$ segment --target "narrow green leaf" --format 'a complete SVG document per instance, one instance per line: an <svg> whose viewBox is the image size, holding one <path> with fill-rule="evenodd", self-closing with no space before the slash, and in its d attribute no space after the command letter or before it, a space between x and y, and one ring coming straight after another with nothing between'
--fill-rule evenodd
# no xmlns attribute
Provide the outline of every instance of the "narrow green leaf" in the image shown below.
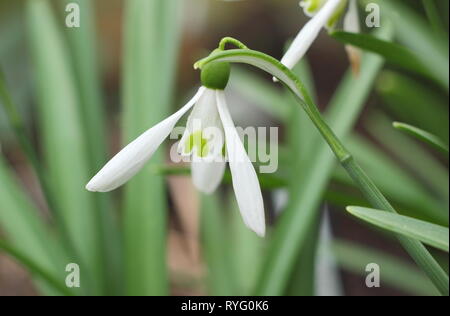
<svg viewBox="0 0 450 316"><path fill-rule="evenodd" d="M439 12L435 0L422 0L422 4L424 8L428 18L429 22L431 25L435 33L440 35L442 37L446 37L445 28L440 17Z"/></svg>
<svg viewBox="0 0 450 316"><path fill-rule="evenodd" d="M347 207L347 211L353 215L363 220L379 227L420 241L426 244L437 248L447 252L449 251L449 232L448 228L438 225L397 214L389 213L384 211L353 206Z"/></svg>
<svg viewBox="0 0 450 316"><path fill-rule="evenodd" d="M396 129L407 133L413 136L418 139L423 141L433 146L444 153L448 155L449 151L448 145L443 142L440 138L428 132L421 129L405 123L398 122L394 122L393 125Z"/></svg>
<svg viewBox="0 0 450 316"><path fill-rule="evenodd" d="M413 266L399 259L380 251L348 241L340 240L336 240L333 244L333 249L339 266L345 270L361 276L363 283L367 273L364 268L370 263L375 263L379 265L382 272L382 283L414 295L434 296L439 295L436 289L424 273L418 270Z"/></svg>
<svg viewBox="0 0 450 316"><path fill-rule="evenodd" d="M320 142L320 135L307 115L297 104L292 94L286 91L285 99L283 103L289 106L290 113L286 122L287 136L287 148L289 148L288 162L285 164L293 168L287 173L288 179L288 185L287 189L290 196L295 195L299 186L303 185L307 179L304 172L311 166L316 149L317 142ZM319 217L320 212L317 212L317 217L308 229L305 245L300 250L296 260L290 280L287 286L286 293L290 295L313 296L315 291L315 258L318 235ZM301 78L309 92L317 99L314 82L311 70L307 61L304 59L294 68L293 72ZM303 200L289 199L287 209L294 207L298 209L302 207ZM293 206L289 204L294 202L300 204Z"/></svg>
<svg viewBox="0 0 450 316"><path fill-rule="evenodd" d="M445 94L438 93L431 87L404 75L389 71L383 71L378 80L377 85L377 91L381 96L383 101L383 106L394 116L395 120L408 122L411 124L417 125L447 141L449 136L449 122L448 118L449 114L448 106L447 102L448 96Z"/></svg>
<svg viewBox="0 0 450 316"><path fill-rule="evenodd" d="M369 114L370 120L365 121L365 125L370 135L377 142L382 143L385 148L393 155L394 160L398 160L400 165L406 170L411 172L411 174L416 176L421 183L431 194L430 196L434 196L438 199L445 202L449 200L449 192L448 169L432 153L414 139L403 133L400 133L396 130L392 128L392 119L377 111ZM413 183L415 179L411 179Z"/></svg>
<svg viewBox="0 0 450 316"><path fill-rule="evenodd" d="M225 238L228 244L232 273L230 279L236 287L232 295L251 295L254 289L260 273L262 266L265 250L267 243L266 239L259 237L243 223L239 208L232 192L228 196L229 206L227 217L229 229L225 231Z"/></svg>
<svg viewBox="0 0 450 316"><path fill-rule="evenodd" d="M356 135L352 135L349 139L347 143L348 148L354 153L355 157L361 164L372 176L374 181L386 194L389 198L393 198L402 208L400 209L414 213L406 215L413 215L422 219L432 221L440 224L444 224L448 223L448 215L439 200L430 195L424 186L411 175L403 169L391 158L373 144ZM352 183L351 179L346 175L342 169L337 169L334 176L348 184Z"/></svg>
<svg viewBox="0 0 450 316"><path fill-rule="evenodd" d="M298 256L293 268L293 271L290 279L287 284L286 293L287 295L296 296L314 296L316 292L315 284L316 278L316 257L318 242L321 212L317 212L317 217L311 226L308 228L307 239Z"/></svg>
<svg viewBox="0 0 450 316"><path fill-rule="evenodd" d="M365 3L375 3L380 6L382 14L390 20L395 26L395 35L399 42L411 48L420 58L422 62L427 68L439 81L443 89L448 91L449 87L449 61L448 38L442 38L440 34L436 34L423 18L411 8L403 1L394 0L392 1L370 0L364 0Z"/></svg>
<svg viewBox="0 0 450 316"><path fill-rule="evenodd" d="M72 296L74 294L64 283L64 279L55 277L54 273L51 273L37 263L32 259L25 253L12 246L0 239L0 250L4 251L19 262L32 274L41 279L45 281L57 291L64 295L68 296Z"/></svg>
<svg viewBox="0 0 450 316"><path fill-rule="evenodd" d="M421 60L416 54L407 48L395 43L382 40L371 35L362 33L351 33L340 31L336 31L329 34L335 39L346 44L349 44L374 53L378 54L384 58L387 62L413 72L423 75L432 79L435 79L430 71L426 69Z"/></svg>
<svg viewBox="0 0 450 316"><path fill-rule="evenodd" d="M67 255L62 248L54 242L47 226L39 215L39 211L32 204L26 196L10 171L7 164L1 156L0 159L0 184L1 188L0 193L0 228L10 241L10 245L15 249L25 255L32 261L47 271L51 271L60 278L64 278L65 265L69 263ZM47 294L57 294L52 291L48 291L48 284L42 284L43 286L38 281L38 288Z"/></svg>
<svg viewBox="0 0 450 316"><path fill-rule="evenodd" d="M101 91L99 68L96 45L95 14L92 2L88 0L64 0L61 4L61 11L67 14L64 10L64 4L74 3L79 5L80 11L80 27L72 28L65 28L68 43L70 48L71 60L77 90L79 97L80 116L87 135L87 140L88 150L92 171L95 172L102 167L106 159L106 149L105 116Z"/></svg>
<svg viewBox="0 0 450 316"><path fill-rule="evenodd" d="M76 87L68 58L69 54L63 42L61 31L63 26L59 25L51 9L50 2L46 0L35 1L31 0L26 2L29 42L34 67L38 100L39 126L43 141L43 151L52 191L55 198L57 207L61 212L65 227L77 253L74 262L85 268L86 282L92 283L88 288L95 293L100 293L102 281L102 268L100 258L100 244L98 232L97 216L92 195L83 188L90 178L87 148L79 111L79 102L76 92Z"/></svg>
<svg viewBox="0 0 450 316"><path fill-rule="evenodd" d="M106 163L106 148L107 142L105 130L105 115L103 98L101 92L99 66L97 55L94 4L88 0L64 0L60 5L61 12L64 12L63 17L67 14L64 9L66 4L73 3L79 4L81 21L78 28L66 28L66 33L72 59L72 67L78 92L81 118L86 137L89 158L90 174L94 174ZM110 294L119 294L122 286L120 269L121 248L119 228L109 194L96 194L95 198L96 208L98 212L100 226L98 228L102 244L101 248L105 278L105 291Z"/></svg>
<svg viewBox="0 0 450 316"><path fill-rule="evenodd" d="M160 121L167 115L172 96L177 51L179 40L179 15L182 2L175 0L128 0L125 5L124 77L123 90L124 116L123 120L124 136L123 140L125 144L134 139L143 132ZM169 287L166 266L166 237L167 211L165 186L163 177L154 175L150 172L153 164L162 164L164 151L160 149L144 169L125 186L124 232L126 295L168 295Z"/></svg>

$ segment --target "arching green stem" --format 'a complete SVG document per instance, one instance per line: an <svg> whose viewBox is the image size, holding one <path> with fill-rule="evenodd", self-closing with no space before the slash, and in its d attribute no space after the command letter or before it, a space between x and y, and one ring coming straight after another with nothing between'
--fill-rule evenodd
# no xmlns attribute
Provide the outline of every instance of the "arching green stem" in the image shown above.
<svg viewBox="0 0 450 316"><path fill-rule="evenodd" d="M252 65L265 71L275 77L281 82L295 95L297 100L309 117L313 122L334 153L341 164L357 185L370 203L376 208L392 212L396 212L392 206L373 182L356 162L351 154L325 121L304 86L296 75L276 59L263 53L245 48L225 51L217 50L207 57L197 62L193 67L202 69L201 68L210 63L217 62L244 63ZM442 295L449 295L449 281L448 276L441 267L422 244L416 240L398 236L399 241L405 249L415 261L424 271L439 290ZM231 40L224 40L220 41L226 43Z"/></svg>

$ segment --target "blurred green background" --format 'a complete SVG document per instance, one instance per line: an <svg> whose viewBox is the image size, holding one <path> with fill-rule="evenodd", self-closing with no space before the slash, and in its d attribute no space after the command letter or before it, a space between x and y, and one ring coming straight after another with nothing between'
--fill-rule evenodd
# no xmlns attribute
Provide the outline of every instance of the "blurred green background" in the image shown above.
<svg viewBox="0 0 450 316"><path fill-rule="evenodd" d="M1 107L0 112L0 141L2 152L0 187L0 238L7 240L63 281L66 263L82 261L82 289L74 294L147 295L242 295L255 293L303 295L434 295L435 289L392 237L345 214L345 205L367 205L345 172L337 166L314 129L286 91L268 76L245 66L234 66L228 92L232 114L238 126L279 126L281 144L277 182L270 179L263 183L267 217L273 227L277 227L278 215L285 209L306 214L301 240L283 263L273 263L269 258L274 251L273 236L290 236L271 232L266 239L259 239L243 227L229 182L225 181L218 193L209 197L199 196L186 175L165 175L169 164L167 150L161 149L145 170L123 189L104 195L85 192L84 184L123 145L182 105L199 84L199 72L193 70L192 64L212 51L224 35L236 37L251 48L281 59L287 41L294 37L307 20L296 0L249 0L228 2L215 0L134 0L24 1L0 0L0 65L5 75L8 89L24 120L27 135L35 150L49 186L53 202L48 200ZM342 130L345 142L380 188L402 213L448 226L448 158L392 128L392 121L406 122L432 132L448 142L448 89L431 80L383 62L373 55L357 78L348 73L348 60L343 45L322 32L297 70L335 129ZM5 254L0 254L0 295L60 294L38 276L32 274ZM421 1L399 1L412 16L406 15L405 23L418 20L443 44L448 68L448 1L432 1L437 5L440 25L431 24ZM376 289L365 287L365 265L377 261L382 267L382 288ZM65 4L76 1L82 8L80 29L65 28ZM394 40L414 50L416 38L394 24ZM277 286L265 285L263 274L279 274ZM432 250L438 260L447 268L448 255ZM300 194L296 191L299 186L316 188ZM346 101L355 105L353 111L343 105ZM417 24L413 22L409 33L414 34ZM323 174L316 177L313 170L322 170Z"/></svg>

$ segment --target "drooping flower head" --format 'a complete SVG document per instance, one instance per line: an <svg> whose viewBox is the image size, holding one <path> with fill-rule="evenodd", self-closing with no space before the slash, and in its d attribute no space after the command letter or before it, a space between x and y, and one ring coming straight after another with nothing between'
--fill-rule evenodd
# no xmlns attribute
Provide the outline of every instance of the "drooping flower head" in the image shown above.
<svg viewBox="0 0 450 316"><path fill-rule="evenodd" d="M224 91L229 79L230 69L229 63L217 62L206 65L202 70L201 77L202 85L194 96L186 105L170 116L145 132L124 148L107 163L89 182L85 187L91 191L105 192L113 190L124 184L141 169L171 132L183 115L193 108L187 122L186 129L179 143L178 150L181 155L192 156L191 170L194 185L202 192L211 193L216 189L222 180L226 164L225 151L227 156L232 176L232 182L236 198L244 223L260 236L264 236L265 232L264 206L261 191L256 172L242 144L227 106Z"/></svg>
<svg viewBox="0 0 450 316"><path fill-rule="evenodd" d="M334 29L345 12L343 27L345 31L352 32L360 32L359 20L356 0L304 0L299 3L307 16L312 17L300 31L287 51L281 61L286 66L291 69L301 60L319 34L321 29L324 27L329 30ZM359 69L359 58L360 54L358 49L354 47L346 46L346 49L355 72Z"/></svg>

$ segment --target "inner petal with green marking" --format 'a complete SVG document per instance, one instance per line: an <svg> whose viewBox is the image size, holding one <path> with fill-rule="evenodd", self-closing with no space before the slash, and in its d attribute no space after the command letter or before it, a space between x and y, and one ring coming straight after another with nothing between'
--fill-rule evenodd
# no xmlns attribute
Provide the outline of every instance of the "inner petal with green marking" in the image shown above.
<svg viewBox="0 0 450 316"><path fill-rule="evenodd" d="M189 155L193 154L198 157L202 158L217 157L221 155L224 142L224 130L217 110L216 99L216 90L207 88L202 96L194 107L189 117L186 125L186 129L180 141L178 151L182 155Z"/></svg>
<svg viewBox="0 0 450 316"><path fill-rule="evenodd" d="M311 16L317 13L318 10L321 9L326 2L328 0L303 0L305 1L301 1L300 4L304 9L305 14L309 16Z"/></svg>
<svg viewBox="0 0 450 316"><path fill-rule="evenodd" d="M189 137L185 140L184 149L184 154L188 154L193 153L202 158L208 156L209 152L208 140L203 136L203 132L199 130L189 135Z"/></svg>
<svg viewBox="0 0 450 316"><path fill-rule="evenodd" d="M326 26L327 29L333 29L340 20L343 15L344 14L347 7L348 1L349 0L341 0L339 5L330 18L327 23Z"/></svg>

